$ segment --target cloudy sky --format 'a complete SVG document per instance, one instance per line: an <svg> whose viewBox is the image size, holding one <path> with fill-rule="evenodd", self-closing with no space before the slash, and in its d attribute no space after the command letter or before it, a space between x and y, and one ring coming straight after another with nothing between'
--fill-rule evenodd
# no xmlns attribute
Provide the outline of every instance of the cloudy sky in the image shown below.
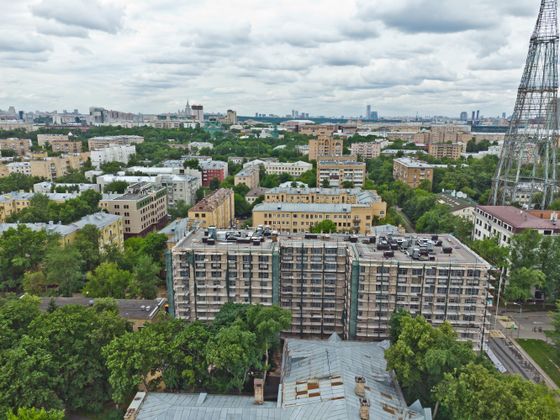
<svg viewBox="0 0 560 420"><path fill-rule="evenodd" d="M78 109L83 112L93 105L119 110L145 113L175 111L187 101L204 104L207 111L235 109L242 115L252 115L256 112L287 114L293 109L317 115L361 115L368 103L383 116L422 115L456 115L463 110L480 109L485 116L511 112L540 0L192 0L0 0L0 110L12 105L18 109L33 110Z"/></svg>

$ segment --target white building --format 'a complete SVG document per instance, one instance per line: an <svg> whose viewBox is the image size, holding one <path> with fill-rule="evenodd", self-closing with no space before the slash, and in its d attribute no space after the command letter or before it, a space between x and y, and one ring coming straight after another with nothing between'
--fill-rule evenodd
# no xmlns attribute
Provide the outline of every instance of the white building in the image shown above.
<svg viewBox="0 0 560 420"><path fill-rule="evenodd" d="M512 206L478 206L475 210L475 217L473 235L473 240L481 240L486 238L497 237L500 245L507 246L510 242L513 235L520 233L525 230L536 230L541 234L547 236L560 235L560 227L557 223L558 215L556 212L544 212L549 218L543 218L535 216L541 211L533 211L529 212Z"/></svg>
<svg viewBox="0 0 560 420"><path fill-rule="evenodd" d="M258 165L263 165L267 174L278 174L286 173L292 176L297 177L301 176L305 172L313 169L313 165L309 163L301 161L293 162L280 162L266 161L257 160L245 163L244 168L251 166Z"/></svg>
<svg viewBox="0 0 560 420"><path fill-rule="evenodd" d="M89 190L93 190L101 193L101 187L97 184L69 183L57 183L45 181L46 182L35 183L32 190L36 193L43 193L41 194L50 193L54 189L58 187L68 189L77 189L79 193Z"/></svg>
<svg viewBox="0 0 560 420"><path fill-rule="evenodd" d="M136 149L135 145L112 145L103 149L95 150L91 150L91 162L94 167L98 169L100 168L102 164L110 162L120 162L126 164L128 164L130 157L136 153Z"/></svg>

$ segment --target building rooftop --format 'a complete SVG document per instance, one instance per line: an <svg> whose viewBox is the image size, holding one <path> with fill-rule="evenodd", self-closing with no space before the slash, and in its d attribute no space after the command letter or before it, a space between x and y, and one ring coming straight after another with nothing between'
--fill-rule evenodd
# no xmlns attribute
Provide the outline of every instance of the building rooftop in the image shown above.
<svg viewBox="0 0 560 420"><path fill-rule="evenodd" d="M77 198L80 194L75 192L69 193L46 193L24 192L11 192L0 196L0 202L4 201L19 200L30 200L33 196L38 194L46 196L53 201L65 201L71 199Z"/></svg>
<svg viewBox="0 0 560 420"><path fill-rule="evenodd" d="M133 184L128 187L124 194L103 194L102 201L134 201L142 199L146 197L151 194L156 193L156 194L165 189L165 187L157 187L151 182L142 181Z"/></svg>
<svg viewBox="0 0 560 420"><path fill-rule="evenodd" d="M99 212L94 214L88 215L85 216L76 222L72 223L80 229L87 225L94 225L97 229L101 229L112 224L121 219L121 217L113 214L103 212Z"/></svg>
<svg viewBox="0 0 560 420"><path fill-rule="evenodd" d="M401 164L410 168L432 169L435 167L435 166L419 160L406 157L402 157L394 160L394 162L397 162Z"/></svg>
<svg viewBox="0 0 560 420"><path fill-rule="evenodd" d="M203 162L199 162L200 167L205 170L222 169L224 169L228 167L228 166L227 162L219 161L201 161Z"/></svg>
<svg viewBox="0 0 560 420"><path fill-rule="evenodd" d="M264 211L278 211L293 212L316 213L346 213L350 214L352 207L357 205L348 204L312 203L267 203L262 203L254 207L253 212Z"/></svg>
<svg viewBox="0 0 560 420"><path fill-rule="evenodd" d="M226 189L222 188L217 190L194 205L189 211L190 212L194 211L203 212L212 211L222 203L229 195L234 193L231 189Z"/></svg>
<svg viewBox="0 0 560 420"><path fill-rule="evenodd" d="M158 298L153 300L131 299L116 299L118 309L121 317L133 320L152 320L167 300L163 298ZM52 299L58 307L70 305L92 306L96 299L84 297L42 297L39 308L45 312L48 308Z"/></svg>
<svg viewBox="0 0 560 420"><path fill-rule="evenodd" d="M239 172L234 175L237 176L248 176L252 175L255 171L258 171L258 167L254 166L250 166L240 170Z"/></svg>
<svg viewBox="0 0 560 420"><path fill-rule="evenodd" d="M471 207L475 207L477 204L476 202L468 198L459 197L444 193L437 194L437 199L438 203L446 205L450 207L452 211L456 211Z"/></svg>
<svg viewBox="0 0 560 420"><path fill-rule="evenodd" d="M249 251L257 249L263 249L271 251L279 245L295 248L306 246L342 247L346 249L348 253L356 258L383 261L387 263L410 263L444 265L463 264L470 264L478 266L482 269L487 269L491 266L482 258L452 235L410 234L400 234L390 235L385 233L375 236L336 234L323 235L319 234L290 233L271 233L269 228L265 227L261 230L217 230L214 243L210 245L205 238L205 231L201 229L193 231L179 242L175 250L186 249L224 249L242 251ZM422 255L422 250L426 250L426 255ZM373 243L371 238L375 238Z"/></svg>
<svg viewBox="0 0 560 420"><path fill-rule="evenodd" d="M12 228L17 229L19 225L23 225L34 231L39 231L44 230L49 233L58 234L64 237L73 233L79 229L75 226L71 225L65 225L58 223L0 223L0 234L1 234Z"/></svg>
<svg viewBox="0 0 560 420"><path fill-rule="evenodd" d="M536 216L527 211L511 206L478 206L477 208L485 212L518 230L527 229L550 229L560 233L560 225L557 224L556 220L547 219L543 219Z"/></svg>
<svg viewBox="0 0 560 420"><path fill-rule="evenodd" d="M358 197L357 198L357 204L368 204L382 201L375 191L369 190L363 190L360 188L352 188L348 189L338 188L296 188L289 186L291 187L279 187L273 188L268 191L269 194L305 195L312 194L334 196L338 196L344 194Z"/></svg>
<svg viewBox="0 0 560 420"><path fill-rule="evenodd" d="M319 160L318 165L326 166L329 165L343 165L348 166L346 165L359 166L366 166L366 162L360 162L353 160Z"/></svg>
<svg viewBox="0 0 560 420"><path fill-rule="evenodd" d="M257 197L264 196L269 190L268 188L260 187L256 187L247 192L246 197Z"/></svg>

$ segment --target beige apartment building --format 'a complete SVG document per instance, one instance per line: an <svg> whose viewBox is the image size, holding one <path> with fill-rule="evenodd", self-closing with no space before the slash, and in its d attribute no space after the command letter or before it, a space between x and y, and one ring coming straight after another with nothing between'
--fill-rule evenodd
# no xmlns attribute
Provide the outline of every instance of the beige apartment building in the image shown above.
<svg viewBox="0 0 560 420"><path fill-rule="evenodd" d="M292 312L292 323L285 333L319 337L325 337L336 332L346 339L379 340L388 338L390 317L396 309L403 309L424 317L436 326L448 320L457 332L460 339L472 341L475 347L480 347L483 332L488 332L487 305L491 305L487 290L490 265L453 236L412 235L387 238L383 237L303 234L275 235L261 228L256 231L204 231L199 229L186 236L172 251L171 307L176 317L189 320L212 321L222 305L228 302L270 305L276 304Z"/></svg>
<svg viewBox="0 0 560 420"><path fill-rule="evenodd" d="M13 162L6 165L9 173L17 173L44 178L51 181L59 177L66 175L73 170L79 170L85 163L89 157L89 153L81 153L79 154L70 154L57 157L45 157L45 158L21 162Z"/></svg>
<svg viewBox="0 0 560 420"><path fill-rule="evenodd" d="M134 236L142 236L152 231L161 229L167 220L167 191L165 187L157 187L153 184L144 182L139 182L128 187L124 194L111 195L105 194L99 205L102 209L112 214L123 217L124 221L124 238Z"/></svg>
<svg viewBox="0 0 560 420"><path fill-rule="evenodd" d="M325 135L321 135L316 139L310 139L308 143L309 147L309 160L313 160L318 161L321 157L343 156L343 138L335 138L331 135L327 136Z"/></svg>
<svg viewBox="0 0 560 420"><path fill-rule="evenodd" d="M379 157L381 153L381 143L373 142L368 142L364 143L353 143L350 147L351 154L354 155L359 156L365 159L370 159Z"/></svg>
<svg viewBox="0 0 560 420"><path fill-rule="evenodd" d="M11 150L15 152L18 156L23 156L31 152L32 141L30 139L8 138L6 139L0 139L0 152L4 150Z"/></svg>
<svg viewBox="0 0 560 420"><path fill-rule="evenodd" d="M428 154L435 157L439 159L448 158L456 160L460 158L465 149L464 143L437 143L433 144L428 144Z"/></svg>
<svg viewBox="0 0 560 420"><path fill-rule="evenodd" d="M30 206L31 200L37 193L25 192L12 192L6 194L0 195L0 222L4 222L9 217ZM48 199L57 203L62 203L70 199L78 198L79 193L43 193Z"/></svg>
<svg viewBox="0 0 560 420"><path fill-rule="evenodd" d="M393 164L393 176L395 180L401 181L413 188L419 187L423 180L428 180L431 184L433 181L433 176L434 166L416 159L403 157L403 158L394 159Z"/></svg>
<svg viewBox="0 0 560 420"><path fill-rule="evenodd" d="M259 186L259 182L260 174L259 166L249 166L244 168L240 171L234 176L234 185L236 186L242 184L244 184L251 189L255 188Z"/></svg>
<svg viewBox="0 0 560 420"><path fill-rule="evenodd" d="M217 190L213 193L200 201L188 211L188 218L193 221L198 221L201 227L209 227L213 226L219 228L227 228L231 227L235 219L234 198L234 193L232 189L222 189Z"/></svg>
<svg viewBox="0 0 560 420"><path fill-rule="evenodd" d="M68 153L80 153L82 150L82 145L81 141L77 140L71 140L68 135L52 134L37 134L38 145L45 148L47 144L49 144L53 152Z"/></svg>
<svg viewBox="0 0 560 420"><path fill-rule="evenodd" d="M122 146L127 145L139 144L144 142L144 138L142 136L130 135L122 135L118 136L111 136L95 137L88 139L88 146L89 150L97 150L114 145L118 145Z"/></svg>
<svg viewBox="0 0 560 420"><path fill-rule="evenodd" d="M366 178L366 163L353 160L344 160L341 158L338 160L331 159L327 160L321 160L317 162L317 186L323 186L327 180L330 187L342 187L344 182L351 182L354 187L362 187ZM349 156L348 159L353 158Z"/></svg>

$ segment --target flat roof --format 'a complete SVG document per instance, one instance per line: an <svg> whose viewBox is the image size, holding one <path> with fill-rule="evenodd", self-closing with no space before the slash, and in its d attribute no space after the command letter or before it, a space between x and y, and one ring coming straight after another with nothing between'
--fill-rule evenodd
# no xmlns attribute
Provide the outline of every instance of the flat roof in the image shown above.
<svg viewBox="0 0 560 420"><path fill-rule="evenodd" d="M120 316L127 319L138 320L152 320L167 300L164 298L157 298L152 300L140 299L115 299L116 301ZM40 309L46 312L52 299L56 305L61 307L69 305L92 306L96 300L95 298L79 297L42 297L40 303Z"/></svg>
<svg viewBox="0 0 560 420"><path fill-rule="evenodd" d="M301 188L291 187L276 187L269 190L267 194L304 195L313 194L329 196L339 196L343 194L354 196L356 196L358 204L366 204L374 202L379 202L382 200L376 192L377 191L369 190L363 190L360 188L349 188L347 189L334 187L332 188L325 188L321 187L317 188L309 188L307 187Z"/></svg>
<svg viewBox="0 0 560 420"><path fill-rule="evenodd" d="M426 162L421 161L416 159L412 159L407 157L402 157L394 160L394 162L397 162L405 166L413 168L433 169L435 166Z"/></svg>
<svg viewBox="0 0 560 420"><path fill-rule="evenodd" d="M515 229L548 229L560 232L560 226L551 220L547 219L542 219L524 210L511 206L478 206L477 208L510 225Z"/></svg>
<svg viewBox="0 0 560 420"><path fill-rule="evenodd" d="M273 211L315 213L345 213L350 214L353 206L359 206L359 204L352 204L308 203L288 203L284 202L280 203L270 203L261 203L253 208L253 212L266 211Z"/></svg>

